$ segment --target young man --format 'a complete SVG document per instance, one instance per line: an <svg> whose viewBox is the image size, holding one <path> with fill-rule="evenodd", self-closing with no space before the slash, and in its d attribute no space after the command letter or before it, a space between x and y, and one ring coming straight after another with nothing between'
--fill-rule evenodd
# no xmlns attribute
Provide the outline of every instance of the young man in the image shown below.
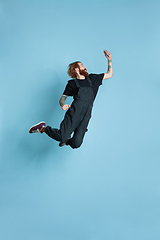
<svg viewBox="0 0 160 240"><path fill-rule="evenodd" d="M100 85L102 85L102 80L104 80L112 77L113 73L111 55L109 51L105 50L104 52L105 56L108 60L108 69L106 73L100 74L88 74L86 67L80 62L74 62L69 65L68 73L72 80L69 80L64 92L59 102L63 110L67 110L66 115L65 113L64 119L61 123L59 129L53 128L49 126L46 126L45 122L41 122L33 126L29 129L29 133L33 133L38 132L42 133L44 132L50 137L59 142L59 146L68 145L73 148L77 148L81 146L85 133L86 133L88 124L90 119L94 100L97 94ZM71 106L65 103L67 96L73 96L73 101ZM71 137L72 132L73 136Z"/></svg>

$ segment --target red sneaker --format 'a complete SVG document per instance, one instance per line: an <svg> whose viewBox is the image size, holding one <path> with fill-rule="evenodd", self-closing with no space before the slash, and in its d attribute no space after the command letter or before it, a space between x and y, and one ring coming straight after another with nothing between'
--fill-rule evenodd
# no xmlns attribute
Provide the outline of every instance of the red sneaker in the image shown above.
<svg viewBox="0 0 160 240"><path fill-rule="evenodd" d="M35 133L40 132L41 129L46 126L45 121L44 123L43 121L33 126L29 129L29 133Z"/></svg>

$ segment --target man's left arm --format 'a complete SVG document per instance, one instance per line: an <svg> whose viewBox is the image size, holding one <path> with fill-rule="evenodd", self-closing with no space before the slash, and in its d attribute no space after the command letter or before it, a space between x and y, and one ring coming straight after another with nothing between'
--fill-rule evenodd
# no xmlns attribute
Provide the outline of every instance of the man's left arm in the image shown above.
<svg viewBox="0 0 160 240"><path fill-rule="evenodd" d="M113 76L113 72L112 63L111 53L109 51L105 50L104 51L105 56L108 60L108 69L106 73L104 75L103 80L110 78Z"/></svg>

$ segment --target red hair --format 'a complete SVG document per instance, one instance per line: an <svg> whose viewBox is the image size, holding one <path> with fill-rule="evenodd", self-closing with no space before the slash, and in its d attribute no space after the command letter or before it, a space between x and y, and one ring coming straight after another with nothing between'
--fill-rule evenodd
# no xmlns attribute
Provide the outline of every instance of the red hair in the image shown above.
<svg viewBox="0 0 160 240"><path fill-rule="evenodd" d="M75 68L79 68L79 64L77 64L82 62L78 61L75 61L77 62L70 63L69 65L68 72L67 70L68 75L72 78L76 78L76 75Z"/></svg>

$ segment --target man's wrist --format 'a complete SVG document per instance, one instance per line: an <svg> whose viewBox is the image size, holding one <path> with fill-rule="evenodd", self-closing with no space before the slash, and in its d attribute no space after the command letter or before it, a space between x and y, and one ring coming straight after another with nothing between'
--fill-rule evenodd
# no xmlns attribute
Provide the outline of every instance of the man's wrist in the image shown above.
<svg viewBox="0 0 160 240"><path fill-rule="evenodd" d="M62 96L59 102L61 107L63 107L65 105L65 101L67 97L66 95L62 95Z"/></svg>
<svg viewBox="0 0 160 240"><path fill-rule="evenodd" d="M112 59L110 59L109 58L108 63L111 63L112 61Z"/></svg>

